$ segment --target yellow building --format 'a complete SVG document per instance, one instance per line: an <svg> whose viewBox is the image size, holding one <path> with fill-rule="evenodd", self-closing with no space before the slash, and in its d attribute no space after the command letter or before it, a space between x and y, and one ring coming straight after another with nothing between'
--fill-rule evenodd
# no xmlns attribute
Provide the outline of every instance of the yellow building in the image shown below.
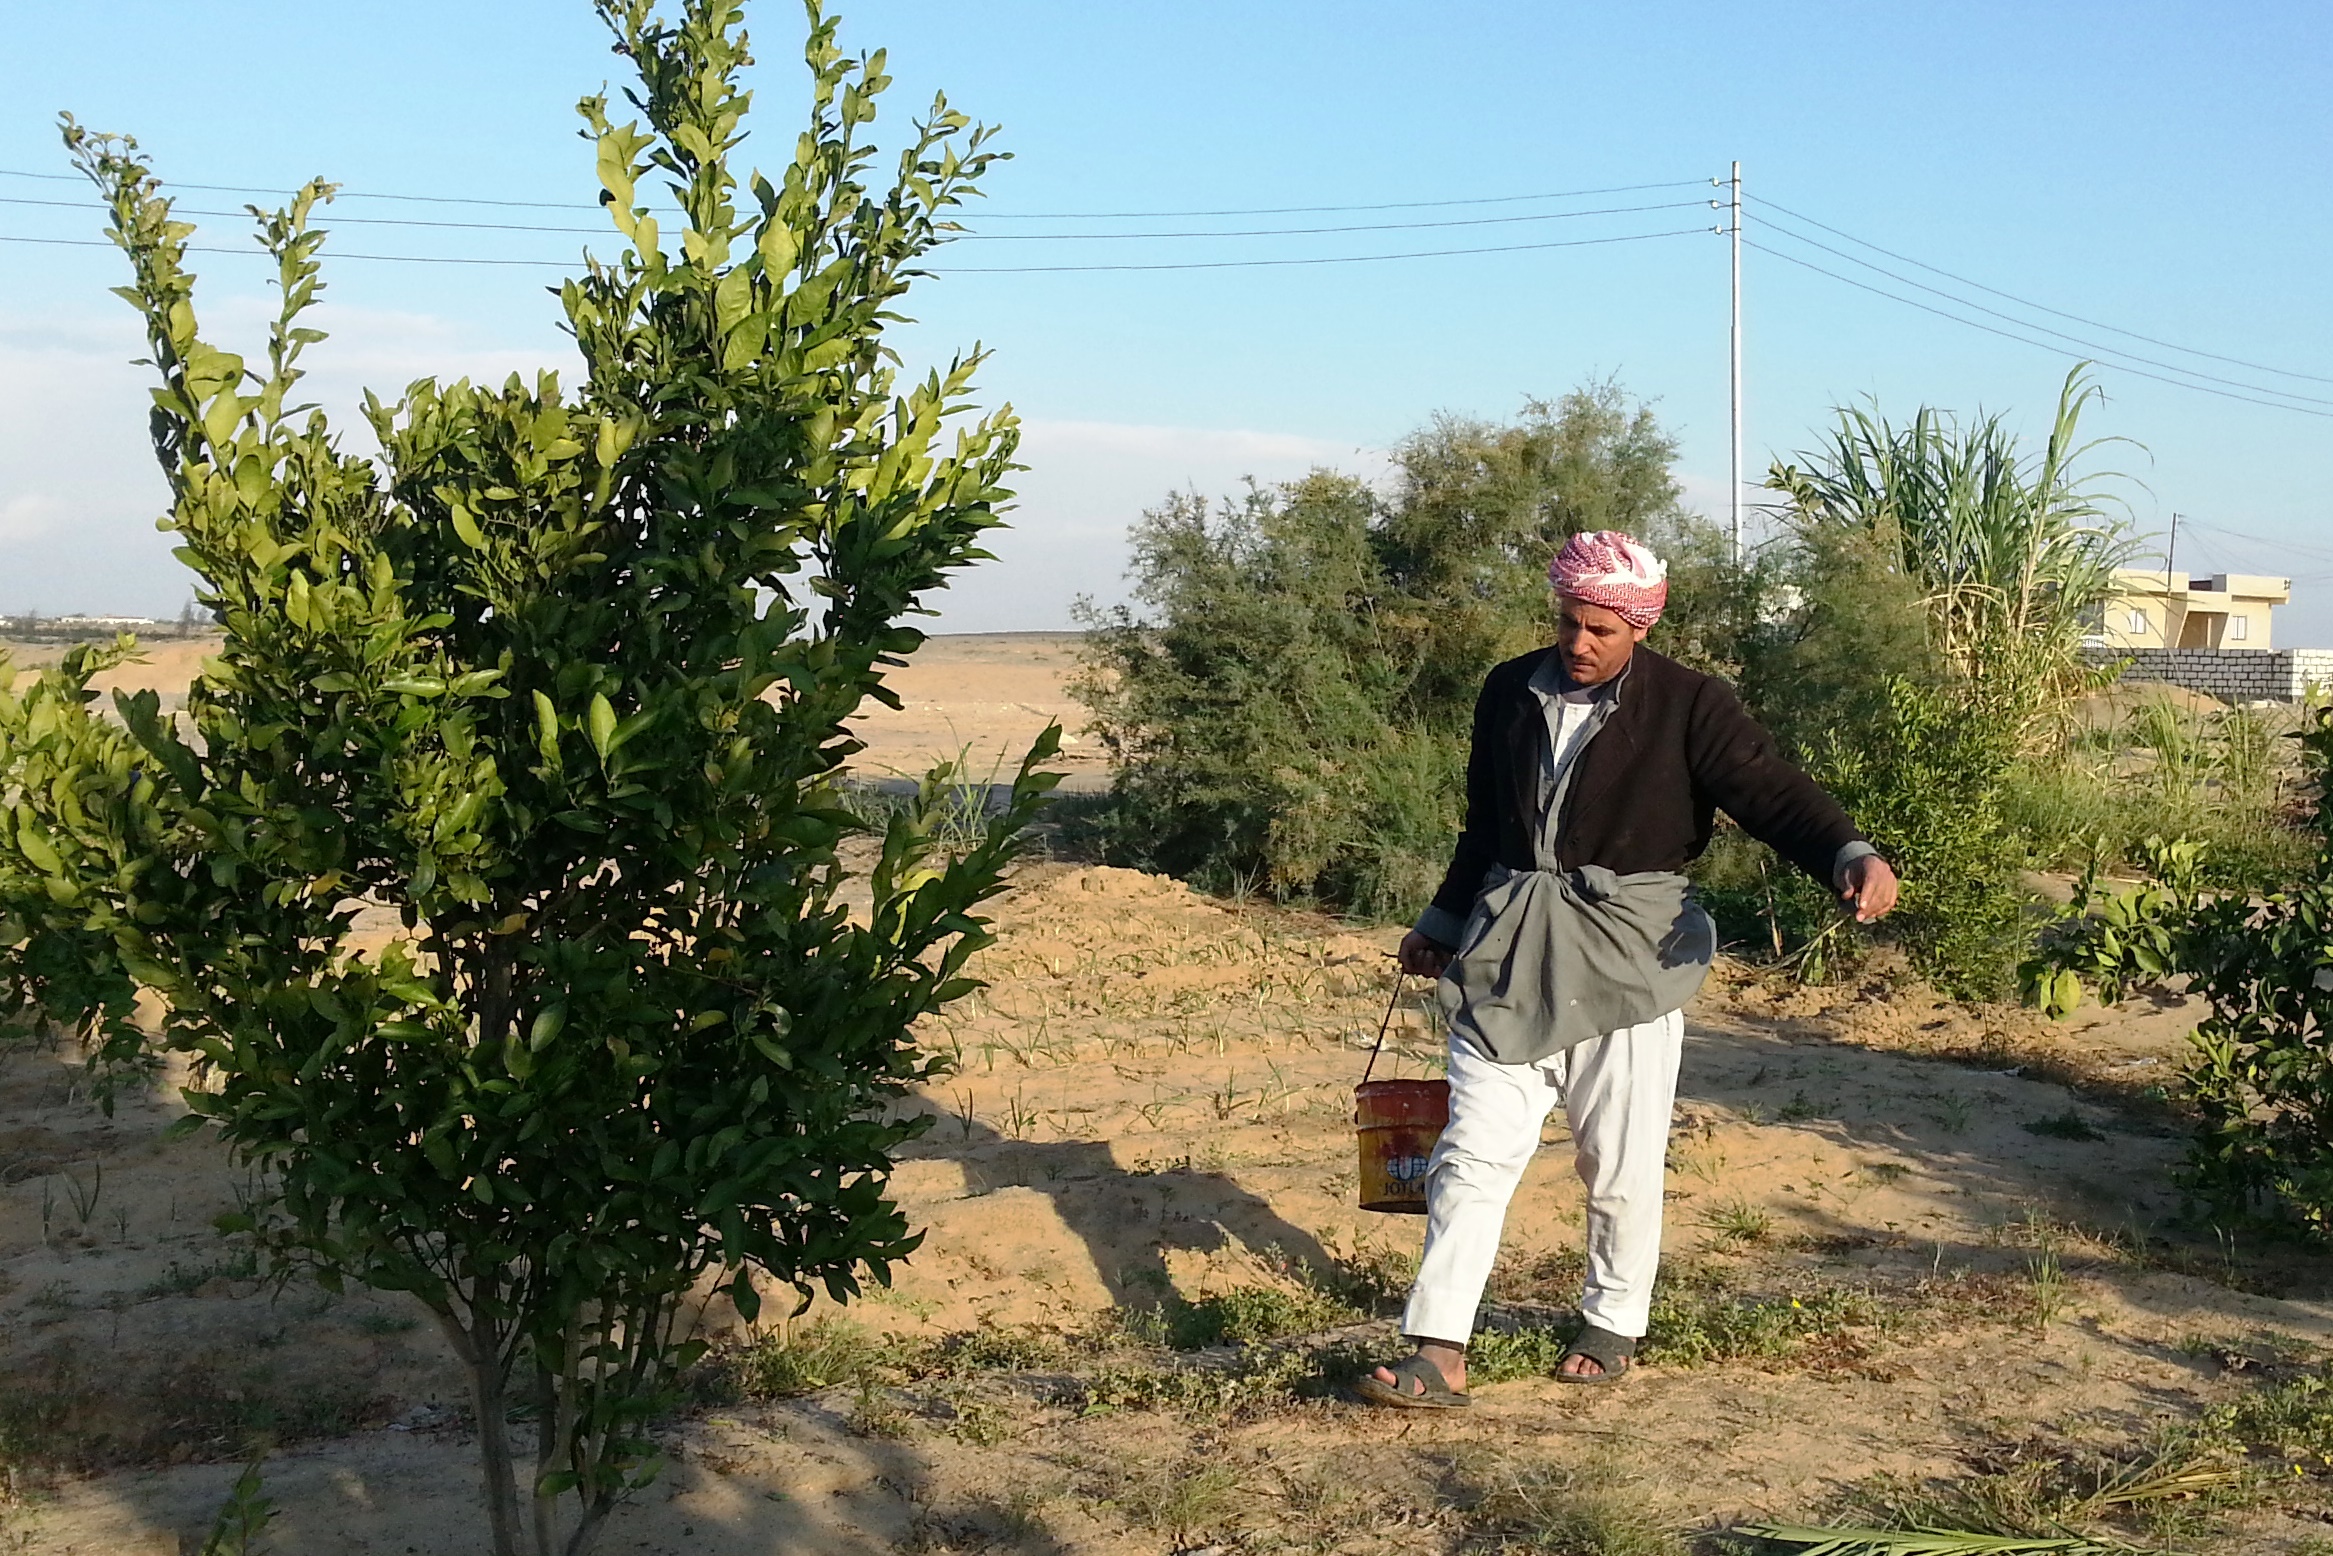
<svg viewBox="0 0 2333 1556"><path fill-rule="evenodd" d="M2225 574L2195 577L2165 570L2117 569L2116 590L2102 608L2091 639L2094 646L2107 650L2188 649L2271 650L2271 608L2290 601L2290 579L2265 576Z"/></svg>

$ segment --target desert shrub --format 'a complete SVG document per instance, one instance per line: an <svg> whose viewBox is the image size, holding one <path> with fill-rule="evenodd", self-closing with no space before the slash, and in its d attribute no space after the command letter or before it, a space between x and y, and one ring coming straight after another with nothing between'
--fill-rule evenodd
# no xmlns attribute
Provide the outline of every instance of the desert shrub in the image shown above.
<svg viewBox="0 0 2333 1556"><path fill-rule="evenodd" d="M1916 966L1946 992L1970 998L2010 994L2027 940L2024 893L2017 879L2023 851L1999 812L1999 788L2015 757L2012 734L1986 706L1952 692L1901 679L1890 684L1883 714L1860 728L1827 730L1808 754L1808 769L1842 803L1904 879L1900 905L1888 923L1888 935L1909 952ZM1803 896L1823 889L1794 876L1790 889Z"/></svg>
<svg viewBox="0 0 2333 1556"><path fill-rule="evenodd" d="M2127 713L2081 733L2056 752L2042 752L2014 767L2002 787L2003 816L2020 835L2034 868L2080 871L2092 866L2132 872L2148 867L2149 839L2182 838L2200 845L2199 876L2207 884L2254 891L2272 890L2306 876L2316 851L2296 779L2282 753L2290 741L2286 715L2250 708L2192 712L2159 693L2142 693Z"/></svg>
<svg viewBox="0 0 2333 1556"><path fill-rule="evenodd" d="M1190 1300L1176 1298L1166 1311L1166 1343L1179 1350L1276 1340L1354 1322L1364 1315L1319 1287L1252 1284Z"/></svg>
<svg viewBox="0 0 2333 1556"><path fill-rule="evenodd" d="M887 1192L892 1150L924 1126L890 1106L931 1071L914 1023L974 987L962 971L1041 792L1045 737L980 835L943 848L945 777L879 832L835 804L834 773L857 749L845 726L922 636L903 622L981 550L1016 446L1010 413L963 419L978 357L902 383L887 332L904 291L995 154L943 99L905 136L889 187L868 175L882 57L848 58L814 2L805 47L808 122L771 177L738 178L749 60L738 0L602 0L597 8L639 76L627 124L597 95L579 105L620 253L564 283L559 304L586 368L581 385L418 381L393 405L366 401L378 455L360 458L297 389L320 279L319 181L257 224L283 293L262 357L248 363L202 332L183 223L133 141L64 126L71 153L105 198L158 377L151 414L177 538L223 640L186 699L190 737L144 692L97 716L89 679L129 650L87 651L0 699L0 890L23 939L0 960L35 997L79 999L68 1024L103 1018L104 984L41 985L24 952L60 914L168 1006L159 1044L193 1062L192 1122L267 1175L276 1193L231 1219L286 1267L411 1295L434 1316L470 1380L492 1550L584 1551L615 1506L657 1472L652 1424L702 1346L692 1329L714 1296L754 1319L766 1286L848 1300L918 1242ZM396 910L408 934L376 952L349 933L364 902ZM522 1470L509 1422L532 1407L535 1461ZM668 246L641 185L680 207Z"/></svg>
<svg viewBox="0 0 2333 1556"><path fill-rule="evenodd" d="M1774 466L1768 483L1787 503L1785 520L1800 537L1829 532L1866 537L1919 593L1929 643L1944 666L2006 725L2018 750L2032 750L2057 737L2073 699L2100 682L2081 652L2090 614L2113 590L2113 572L2133 551L2134 541L2106 486L2120 477L2084 468L2102 440L2079 442L2081 416L2104 393L2087 378L2087 364L2068 372L2050 428L2040 447L2029 451L2001 416L1980 414L1969 422L1925 406L1900 427L1867 408L1842 408L1826 445Z"/></svg>
<svg viewBox="0 0 2333 1556"><path fill-rule="evenodd" d="M2018 765L2063 743L2072 702L2099 679L2080 654L2083 615L2102 595L2129 542L2082 461L2094 446L2075 442L2081 414L2095 392L2070 374L2048 439L2029 455L1997 415L1965 425L1925 407L1903 428L1867 410L1843 410L1827 445L1774 468L1767 484L1782 496L1786 537L1762 570L1738 581L1753 596L1749 627L1735 634L1744 699L1785 749L1831 791L1903 876L1902 904L1879 933L1901 944L1931 981L1963 998L2007 993L2031 935L2018 873L2029 852L2003 799ZM1727 940L1795 964L1800 976L1819 981L1861 943L1823 889L1734 834L1696 866L1695 874Z"/></svg>
<svg viewBox="0 0 2333 1556"><path fill-rule="evenodd" d="M2333 1034L2333 765L2333 710L2316 709L2300 733L2304 768L2317 791L2311 831L2324 844L2305 879L2260 899L2239 891L2211 891L2198 884L2200 850L2190 842L2158 846L2158 882L2112 892L2087 889L2048 931L2027 973L2028 991L2054 1015L2071 1010L2086 989L2110 1000L2130 989L2184 977L2187 993L2203 998L2209 1011L2193 1035L2194 1054L2185 1077L2197 1121L2186 1183L2201 1196L2230 1206L2275 1208L2322 1234L2333 1230Z"/></svg>
<svg viewBox="0 0 2333 1556"><path fill-rule="evenodd" d="M1997 794L2015 756L2002 727L1980 706L1946 688L1900 677L1882 687L1877 711L1853 723L1824 725L1802 757L1810 773L1832 793L1902 876L1901 903L1877 933L1904 947L1919 970L1945 991L1968 998L2009 994L2030 939L2025 894L2018 880L2024 850L2001 814ZM1724 940L1792 964L1806 981L1821 982L1854 956L1863 942L1829 891L1736 831L1725 828L1693 871L1700 895L1714 915Z"/></svg>
<svg viewBox="0 0 2333 1556"><path fill-rule="evenodd" d="M1606 383L1529 410L1511 427L1441 419L1400 446L1396 489L1384 496L1358 480L1326 471L1211 506L1199 495L1172 496L1134 529L1133 606L1090 612L1087 666L1078 689L1120 770L1103 830L1107 857L1223 890L1255 886L1384 916L1413 913L1439 882L1460 813L1468 720L1482 677L1493 664L1547 641L1545 565L1552 548L1580 528L1627 528L1676 549L1695 544L1668 471L1675 449L1646 410Z"/></svg>

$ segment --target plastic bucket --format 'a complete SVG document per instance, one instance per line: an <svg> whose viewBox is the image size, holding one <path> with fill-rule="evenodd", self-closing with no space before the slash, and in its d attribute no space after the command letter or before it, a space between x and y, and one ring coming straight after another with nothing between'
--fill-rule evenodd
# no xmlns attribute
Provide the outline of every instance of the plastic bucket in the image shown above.
<svg viewBox="0 0 2333 1556"><path fill-rule="evenodd" d="M1426 1171L1431 1154L1449 1118L1449 1088L1447 1080L1393 1080L1363 1082L1355 1091L1360 1209L1376 1212L1418 1214L1426 1213Z"/></svg>

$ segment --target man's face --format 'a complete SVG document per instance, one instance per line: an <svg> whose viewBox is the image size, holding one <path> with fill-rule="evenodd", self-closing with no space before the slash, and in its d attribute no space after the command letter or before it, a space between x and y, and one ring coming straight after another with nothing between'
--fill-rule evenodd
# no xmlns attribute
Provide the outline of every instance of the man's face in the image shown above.
<svg viewBox="0 0 2333 1556"><path fill-rule="evenodd" d="M1557 647L1570 680L1580 686L1598 685L1618 674L1627 664L1635 645L1645 639L1646 629L1632 626L1611 609L1559 595L1557 599L1558 613Z"/></svg>

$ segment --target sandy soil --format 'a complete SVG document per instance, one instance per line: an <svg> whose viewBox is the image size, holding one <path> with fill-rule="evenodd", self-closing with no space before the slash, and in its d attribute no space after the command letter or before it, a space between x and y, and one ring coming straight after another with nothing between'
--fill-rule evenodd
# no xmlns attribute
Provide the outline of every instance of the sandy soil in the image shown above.
<svg viewBox="0 0 2333 1556"><path fill-rule="evenodd" d="M1489 1385L1465 1417L1390 1417L1323 1399L1224 1420L1144 1409L1084 1413L1043 1377L1000 1375L970 1432L971 1396L899 1388L877 1416L848 1389L691 1414L670 1427L676 1462L610 1532L611 1552L987 1550L1106 1553L1195 1549L1460 1550L1467 1535L1449 1485L1522 1456L1591 1464L1679 1526L1818 1512L1869 1476L1954 1477L1984 1453L2037 1432L2121 1441L2253 1386L2260 1357L2304 1358L2333 1343L2325 1261L2184 1231L2166 1183L2181 1146L2146 1091L2173 1061L2186 1013L2153 1007L2097 1013L2054 1031L2015 1011L1976 1016L1878 976L1857 987L1776 992L1733 969L1695 1003L1672 1147L1670 1246L1677 1269L1753 1296L1855 1288L1906 1295L1916 1320L1796 1361L1646 1368L1618 1389L1573 1391L1539 1378ZM896 1188L928 1239L893 1289L856 1310L860 1323L906 1335L1015 1328L1090 1335L1097 1314L1283 1279L1282 1269L1416 1247L1419 1223L1355 1210L1349 1096L1386 995L1390 934L1203 899L1172 882L1111 868L1037 865L999 905L1000 940L977 963L992 985L925 1034L959 1069L922 1102L939 1122L902 1162ZM77 1097L72 1054L18 1050L0 1075L0 1387L68 1405L87 1472L30 1476L0 1529L20 1552L167 1552L201 1535L252 1432L283 1441L267 1472L280 1550L435 1553L475 1551L475 1490L457 1383L435 1334L392 1300L266 1288L204 1222L250 1189L206 1144L161 1139L173 1105L136 1101L107 1121ZM1582 1213L1559 1122L1515 1207L1499 1290L1518 1311L1565 1297ZM2237 1549L2299 1552L2310 1526L2272 1511L2247 1514ZM1199 1523L1173 1528L1175 1500L1199 1466L1231 1469ZM2041 1246L2063 1263L2063 1306L2036 1318L2032 1270ZM1433 1067L1422 1011L1399 1023L1396 1063L1415 1075ZM1394 1521L1364 1517L1381 1491Z"/></svg>
<svg viewBox="0 0 2333 1556"><path fill-rule="evenodd" d="M851 765L862 776L913 778L937 760L962 759L969 775L985 781L1010 778L1025 751L1049 723L1058 722L1064 730L1062 755L1052 766L1065 774L1065 792L1107 789L1108 767L1098 742L1084 730L1088 712L1066 690L1082 638L1073 632L935 636L889 679L903 707L871 710L852 726L868 747Z"/></svg>
<svg viewBox="0 0 2333 1556"><path fill-rule="evenodd" d="M1094 791L1108 787L1107 765L1098 743L1084 729L1087 712L1066 690L1081 638L1072 632L935 636L889 678L903 705L896 710L872 705L851 727L867 746L850 767L868 780L914 779L940 760L960 760L969 776L982 781L1009 779L1026 750L1048 724L1058 722L1064 731L1062 755L1052 766L1065 774L1064 792ZM204 656L218 651L216 637L156 641L143 647L141 660L95 679L98 690L153 687L169 710L179 708ZM54 664L64 650L59 645L0 642L20 671Z"/></svg>
<svg viewBox="0 0 2333 1556"><path fill-rule="evenodd" d="M1116 1315L1391 1264L1416 1251L1420 1223L1356 1209L1349 1095L1387 999L1392 932L1204 898L1164 879L1064 860L1028 865L996 908L999 938L974 964L991 985L922 1034L956 1068L917 1102L936 1122L902 1161L894 1188L927 1240L897 1281L849 1317L911 1341L971 1332L1036 1338L1030 1363L694 1410L668 1424L672 1464L610 1529L607 1552L1450 1551L1494 1549L1493 1492L1536 1476L1589 1476L1685 1531L1747 1517L1819 1517L1877 1477L1956 1482L2038 1440L2121 1448L2333 1352L2333 1260L2185 1222L2168 1183L2183 1146L2164 1092L2195 1014L2175 1001L2087 1011L2054 1029L2023 1012L1952 1007L1883 967L1833 989L1778 988L1727 965L1693 1005L1670 1159L1668 1243L1676 1289L1767 1311L1859 1295L1872 1312L1784 1355L1648 1365L1615 1389L1571 1390L1538 1375L1483 1386L1465 1415L1394 1417L1318 1397L1229 1411L1097 1405L1092 1378ZM249 1442L268 1438L274 1550L447 1556L481 1549L474 1463L459 1381L433 1328L397 1300L263 1285L247 1253L208 1226L255 1187L204 1141L166 1139L169 1090L102 1115L81 1095L75 1054L20 1045L0 1054L0 1553L177 1552L197 1548ZM1073 639L1012 636L934 640L896 680L907 707L868 719L862 772L905 771L968 746L979 764L1078 712L1062 690ZM1582 1205L1559 1117L1513 1211L1490 1324L1556 1311L1574 1294ZM2312 1462L2289 1492L2181 1539L2187 1550L2321 1552L2327 1481ZM1414 998L1396 1025L1396 1073L1433 1072L1431 1029ZM159 645L144 678L181 693L201 643ZM1392 1324L1381 1316L1329 1337L1390 1352Z"/></svg>

